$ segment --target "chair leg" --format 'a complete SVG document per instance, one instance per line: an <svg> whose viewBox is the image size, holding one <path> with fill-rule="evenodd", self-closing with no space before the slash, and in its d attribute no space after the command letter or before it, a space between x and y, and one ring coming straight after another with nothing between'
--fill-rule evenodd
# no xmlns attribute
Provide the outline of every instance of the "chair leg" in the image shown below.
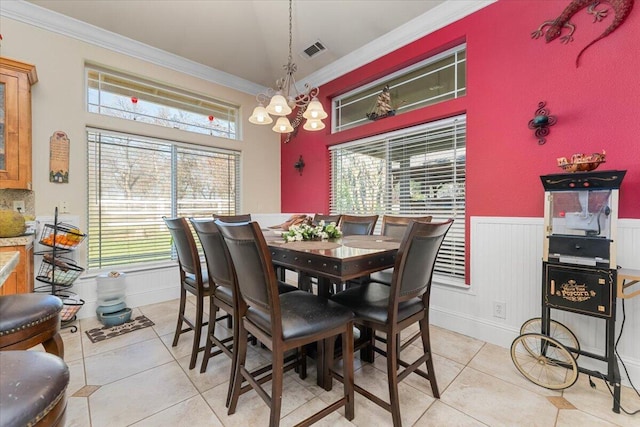
<svg viewBox="0 0 640 427"><path fill-rule="evenodd" d="M272 351L272 385L270 417L269 427L279 427L282 402L283 380L283 372L284 356L282 351Z"/></svg>
<svg viewBox="0 0 640 427"><path fill-rule="evenodd" d="M203 323L203 312L204 298L202 297L197 298L196 311L196 315L194 333L194 341L193 341L191 358L189 366L189 369L193 369L195 367L198 353L200 348L200 342L201 334Z"/></svg>
<svg viewBox="0 0 640 427"><path fill-rule="evenodd" d="M186 303L186 290L181 286L180 295L180 303L177 324L172 345L173 347L177 346L179 337L181 333L184 316Z"/></svg>
<svg viewBox="0 0 640 427"><path fill-rule="evenodd" d="M435 398L440 398L433 362L433 353L431 352L430 343L429 325L427 317L419 322L424 352L429 355L426 361L427 375L428 375L432 390L432 393Z"/></svg>
<svg viewBox="0 0 640 427"><path fill-rule="evenodd" d="M233 387L238 374L237 372L239 348L240 344L239 339L241 333L240 330L240 324L242 320L236 316L233 322L233 334L232 347L233 351L232 364L230 372L230 378L225 407L229 408L232 396ZM248 335L245 329L244 331L243 344L243 350L246 357L246 351L248 344ZM240 374L240 382L242 382L242 377ZM243 362L244 364L244 357Z"/></svg>
<svg viewBox="0 0 640 427"><path fill-rule="evenodd" d="M387 366L390 402L390 411L392 415L393 425L395 427L401 427L401 420L399 403L398 382L398 354L399 350L397 347L398 340L394 337L387 336Z"/></svg>
<svg viewBox="0 0 640 427"><path fill-rule="evenodd" d="M347 398L347 402L345 408L345 417L350 421L355 417L354 401L354 368L353 364L354 352L353 327L351 324L342 336L343 379L344 393ZM331 370L332 364L329 367ZM330 376L329 381L332 381Z"/></svg>
<svg viewBox="0 0 640 427"><path fill-rule="evenodd" d="M211 337L214 336L216 319L217 308L214 304L214 300L213 297L210 297L209 310L209 322L207 330L206 343L203 356L200 373L206 372L208 362L211 357L211 353L213 342Z"/></svg>
<svg viewBox="0 0 640 427"><path fill-rule="evenodd" d="M62 338L59 332L56 332L56 334L48 340L43 343L44 348L47 353L54 354L64 360L64 346Z"/></svg>
<svg viewBox="0 0 640 427"><path fill-rule="evenodd" d="M237 319L238 327L238 331L237 338L234 342L235 348L233 365L234 363L233 381L230 385L231 397L228 407L228 415L234 414L236 409L238 399L240 394L243 377L241 370L245 366L248 338L248 334L242 323L242 319ZM234 337L235 336L235 329L234 332Z"/></svg>

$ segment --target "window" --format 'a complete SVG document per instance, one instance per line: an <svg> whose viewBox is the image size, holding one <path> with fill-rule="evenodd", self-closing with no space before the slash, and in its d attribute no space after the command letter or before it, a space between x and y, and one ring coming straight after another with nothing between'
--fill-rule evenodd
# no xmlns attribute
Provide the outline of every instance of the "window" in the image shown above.
<svg viewBox="0 0 640 427"><path fill-rule="evenodd" d="M333 113L334 133L368 123L367 113L374 112L378 98L384 87L388 86L391 99L390 103L396 115L450 99L456 98L466 94L466 45L461 45L421 62L335 98L333 102Z"/></svg>
<svg viewBox="0 0 640 427"><path fill-rule="evenodd" d="M183 91L139 78L105 70L95 66L86 66L87 95L87 111L94 113L184 130L185 131L239 140L238 131L239 107L201 95Z"/></svg>
<svg viewBox="0 0 640 427"><path fill-rule="evenodd" d="M464 283L465 265L465 187L466 145L466 116L461 116L420 126L331 147L331 213L410 215L432 215L435 222L454 218L454 223L443 244L434 273L440 277L440 281L460 284Z"/></svg>
<svg viewBox="0 0 640 427"><path fill-rule="evenodd" d="M108 266L168 260L172 257L171 238L161 216L203 216L236 214L239 204L240 154L234 151L228 151L94 129L87 131L88 143L88 268L99 268Z"/></svg>

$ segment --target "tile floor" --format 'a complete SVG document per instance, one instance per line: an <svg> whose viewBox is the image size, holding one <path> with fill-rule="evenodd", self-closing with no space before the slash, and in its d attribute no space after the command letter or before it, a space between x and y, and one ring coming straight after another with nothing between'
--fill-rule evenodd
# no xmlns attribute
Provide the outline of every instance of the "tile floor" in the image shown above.
<svg viewBox="0 0 640 427"><path fill-rule="evenodd" d="M211 360L206 373L199 374L201 355L196 369L188 370L192 333L183 334L177 347L171 347L178 306L178 300L135 308L134 315L144 314L154 322L154 326L93 344L84 332L101 324L94 318L80 320L78 332L64 331L65 359L71 369L71 381L68 389L67 426L91 427L150 426L223 426L228 427L267 426L269 409L254 391L240 397L236 414L228 416L224 405L231 361L222 354ZM512 363L508 350L437 327L432 327L432 343L436 373L441 395L439 400L433 398L427 381L413 374L399 385L403 426L640 426L640 415L615 414L611 410L612 400L603 382L598 380L596 390L589 387L586 376L581 375L575 385L563 391L555 392L537 386L521 376ZM302 381L293 371L285 376L281 426L294 425L327 403L334 401L342 390L337 385L328 393L315 385L315 365L310 361L308 378ZM356 393L356 418L349 423L340 413L334 413L317 424L323 426L391 426L391 415ZM355 360L355 381L386 399L387 395L384 358L378 357L373 365ZM632 409L640 408L640 399L630 388L623 388L622 404ZM268 353L259 347L250 346L249 358L256 366L267 361ZM196 307L190 302L189 308L193 313ZM410 346L406 351L418 351Z"/></svg>

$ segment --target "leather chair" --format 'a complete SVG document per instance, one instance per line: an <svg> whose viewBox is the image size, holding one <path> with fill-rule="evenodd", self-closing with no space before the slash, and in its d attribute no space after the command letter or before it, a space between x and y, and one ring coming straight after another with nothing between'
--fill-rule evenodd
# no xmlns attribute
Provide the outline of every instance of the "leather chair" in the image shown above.
<svg viewBox="0 0 640 427"><path fill-rule="evenodd" d="M213 220L198 220L191 218L190 221L201 243L207 265L209 283L209 287L213 289L210 299L208 338L200 373L205 373L209 359L224 352L233 360L233 346L226 344L233 339L231 337L220 339L215 336L216 313L220 308L232 316L234 304L233 299L233 281L230 269L230 259L223 239L216 224ZM296 290L298 288L278 281L279 294ZM214 346L218 347L218 351L212 352ZM234 336L236 331L234 327Z"/></svg>
<svg viewBox="0 0 640 427"><path fill-rule="evenodd" d="M372 234L379 216L379 215L358 216L352 215L342 215L339 225L342 232L343 236L356 235L368 235Z"/></svg>
<svg viewBox="0 0 640 427"><path fill-rule="evenodd" d="M198 353L205 348L199 346L202 328L207 322L203 322L204 306L204 299L211 296L213 290L209 285L209 280L206 269L202 269L198 252L193 235L186 219L181 217L171 218L163 217L172 237L178 256L180 279L180 303L177 323L172 346L177 346L181 334L193 330L194 334L189 370L195 367ZM187 298L187 291L196 297L196 314L195 319L188 318L185 313ZM183 328L185 322L187 327Z"/></svg>
<svg viewBox="0 0 640 427"><path fill-rule="evenodd" d="M351 311L328 300L300 290L279 294L276 276L270 253L258 224L254 222L240 225L225 224L217 222L227 246L231 258L236 298L236 316L238 327L238 339L234 341L236 362L229 412L230 416L235 412L240 395L254 388L270 407L270 427L279 426L282 402L283 376L286 367L284 361L285 352L313 343L325 340L326 352L320 351L318 375L326 376L330 368L325 362L333 361L333 339L342 334L344 393L341 398L303 421L301 425L309 425L344 406L346 419L352 420L354 416L353 367L353 315ZM250 372L245 365L248 333L252 334L272 352L271 370L267 376L257 377L257 373L265 370ZM260 385L271 379L271 396ZM249 384L242 387L243 379Z"/></svg>
<svg viewBox="0 0 640 427"><path fill-rule="evenodd" d="M388 383L390 402L386 402L358 385L354 385L355 390L383 408L391 412L394 427L401 427L401 420L398 389L398 383L411 373L415 373L429 380L434 398L440 398L434 369L429 336L429 299L434 266L443 240L454 220L441 223L431 223L411 222L398 251L391 286L372 282L340 292L332 296L332 300L352 310L356 317L355 324L386 333L386 349L375 348L375 339L371 334L366 344L387 358ZM400 358L401 352L408 344L399 345L401 331L418 322L424 354L410 364ZM426 372L419 369L421 363L426 363Z"/></svg>
<svg viewBox="0 0 640 427"><path fill-rule="evenodd" d="M66 391L70 378L68 367L61 358L52 354L36 351L0 351L0 427L31 426L43 427L56 426L63 427L65 422L66 402Z"/></svg>
<svg viewBox="0 0 640 427"><path fill-rule="evenodd" d="M397 216L383 215L382 222L381 235L400 240L402 239L407 228L407 227L411 221L428 222L432 221L432 216L411 217L407 216ZM369 280L372 281L384 284L391 285L393 270L392 268L370 274Z"/></svg>
<svg viewBox="0 0 640 427"><path fill-rule="evenodd" d="M316 213L313 218L312 221L312 225L316 226L322 221L324 221L326 225L335 222L333 223L339 224L342 215L339 214L335 215L328 215L320 214Z"/></svg>
<svg viewBox="0 0 640 427"><path fill-rule="evenodd" d="M46 352L53 354L64 359L64 345L60 333L60 315L63 305L61 299L52 295L40 293L31 293L0 296L0 350L27 350L39 344L43 345Z"/></svg>
<svg viewBox="0 0 640 427"><path fill-rule="evenodd" d="M237 223L250 222L252 219L250 214L228 215L218 215L214 214L213 217L214 220L219 220L226 223Z"/></svg>

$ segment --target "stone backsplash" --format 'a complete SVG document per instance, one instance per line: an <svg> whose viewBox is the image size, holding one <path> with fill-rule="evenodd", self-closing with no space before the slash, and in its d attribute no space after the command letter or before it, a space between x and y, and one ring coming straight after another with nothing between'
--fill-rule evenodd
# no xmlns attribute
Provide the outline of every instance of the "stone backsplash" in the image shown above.
<svg viewBox="0 0 640 427"><path fill-rule="evenodd" d="M33 191L27 190L2 189L0 192L0 209L13 209L13 201L24 201L25 207L25 211L21 213L26 216L35 216L35 194Z"/></svg>

